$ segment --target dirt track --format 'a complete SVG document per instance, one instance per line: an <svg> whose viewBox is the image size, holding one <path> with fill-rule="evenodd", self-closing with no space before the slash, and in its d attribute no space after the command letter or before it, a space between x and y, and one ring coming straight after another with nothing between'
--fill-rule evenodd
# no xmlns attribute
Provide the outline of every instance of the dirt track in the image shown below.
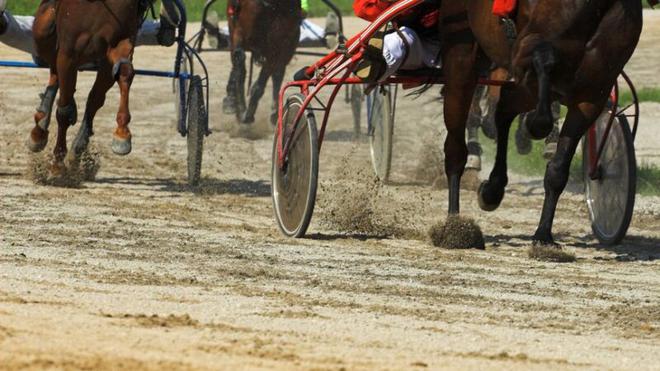
<svg viewBox="0 0 660 371"><path fill-rule="evenodd" d="M229 64L226 54L205 55L212 77L212 134L206 142L202 187L194 193L185 185L185 140L175 133L173 100L168 80L137 78L132 95L134 153L122 159L111 155L109 148L117 98L116 88L96 120L95 144L100 150L103 164L96 181L77 189L36 186L26 176L32 163L41 159L28 156L24 143L45 75L43 71L1 70L0 88L0 130L3 148L0 169L0 369L26 368L101 369L276 368L359 369L363 368L652 369L660 366L660 198L640 197L633 223L624 245L606 250L592 238L582 195L568 192L560 203L555 228L557 238L578 256L577 263L560 264L531 261L526 252L540 212L543 191L541 180L514 176L501 209L488 215L479 211L473 191L463 193L463 213L479 222L486 237L487 251L454 251L437 249L418 237L443 216L447 192L413 184L423 140L438 130L440 106L430 96L399 102L394 167L397 184L370 194L367 146L350 143L350 110L342 103L337 104L321 159L319 205L307 239L293 240L282 237L274 223L269 192L271 140L265 118L269 101L263 100L259 125L245 133L219 111ZM335 230L336 220L330 213L348 190L377 204L372 222L381 227L399 226L402 237L384 238ZM630 74L648 86L659 86L658 51L660 13L647 13L645 33ZM645 104L641 135L644 148L640 161L657 161L659 149L652 139L659 134L660 104ZM170 59L161 48L139 48L135 62L139 67L168 68ZM81 108L93 76L80 77L78 103ZM26 59L21 54L0 46L1 59ZM311 61L299 57L289 71ZM361 24L351 19L348 24L354 32Z"/></svg>

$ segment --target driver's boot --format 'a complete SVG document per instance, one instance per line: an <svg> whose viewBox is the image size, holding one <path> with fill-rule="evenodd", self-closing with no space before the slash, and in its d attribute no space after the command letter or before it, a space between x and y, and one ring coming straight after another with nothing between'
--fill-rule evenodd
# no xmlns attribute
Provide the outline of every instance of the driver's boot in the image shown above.
<svg viewBox="0 0 660 371"><path fill-rule="evenodd" d="M176 40L176 29L180 21L180 17L177 9L172 0L163 0L160 11L160 26L157 35L157 39L160 45L168 47L173 45Z"/></svg>
<svg viewBox="0 0 660 371"><path fill-rule="evenodd" d="M339 20L337 16L334 12L329 12L326 17L326 23L324 33L324 38L325 44L327 48L333 50L337 46L339 41L338 38L340 30L339 27Z"/></svg>

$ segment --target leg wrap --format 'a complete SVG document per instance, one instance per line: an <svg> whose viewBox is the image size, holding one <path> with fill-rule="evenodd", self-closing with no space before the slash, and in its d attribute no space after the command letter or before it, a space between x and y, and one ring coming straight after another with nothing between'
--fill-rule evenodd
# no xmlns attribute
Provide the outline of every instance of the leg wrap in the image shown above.
<svg viewBox="0 0 660 371"><path fill-rule="evenodd" d="M125 64L130 66L132 72L133 68L132 63L129 59L125 58L121 58L113 67L112 70L112 74L115 81L119 79L121 71L121 67Z"/></svg>
<svg viewBox="0 0 660 371"><path fill-rule="evenodd" d="M37 107L37 111L45 114L48 119L44 120L41 120L38 124L41 129L46 130L48 129L48 125L50 121L50 116L58 89L58 84L51 86L47 87L43 94L41 92L40 97L41 101L39 106Z"/></svg>
<svg viewBox="0 0 660 371"><path fill-rule="evenodd" d="M66 106L62 107L58 107L56 114L59 122L63 121L70 126L74 125L77 120L77 107L74 101L72 103Z"/></svg>

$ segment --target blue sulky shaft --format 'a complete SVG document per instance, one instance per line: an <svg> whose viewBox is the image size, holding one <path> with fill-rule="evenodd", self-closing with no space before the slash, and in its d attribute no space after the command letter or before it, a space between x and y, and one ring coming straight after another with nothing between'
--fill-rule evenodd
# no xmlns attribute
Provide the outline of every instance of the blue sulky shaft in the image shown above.
<svg viewBox="0 0 660 371"><path fill-rule="evenodd" d="M170 78L181 78L188 81L191 77L191 75L187 73L179 73L179 77L175 72L165 71L146 70L136 69L135 71L136 75L145 76L157 77ZM0 61L0 67L23 68L47 68L36 64L32 62L12 61ZM93 71L96 69L90 68L86 68L82 71Z"/></svg>

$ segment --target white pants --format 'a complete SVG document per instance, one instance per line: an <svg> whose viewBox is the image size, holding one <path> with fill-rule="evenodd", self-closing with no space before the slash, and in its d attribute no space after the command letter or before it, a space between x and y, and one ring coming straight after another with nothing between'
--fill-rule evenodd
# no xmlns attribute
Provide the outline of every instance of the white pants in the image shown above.
<svg viewBox="0 0 660 371"><path fill-rule="evenodd" d="M0 35L0 42L17 49L23 51L32 55L36 55L32 31L32 27L34 20L34 16L13 16L9 11L5 11L3 16L7 26L5 32ZM138 32L137 45L159 45L157 38L157 34L160 26L160 21L146 20Z"/></svg>
<svg viewBox="0 0 660 371"><path fill-rule="evenodd" d="M399 70L414 70L426 67L431 68L441 68L442 64L440 57L440 45L439 41L421 39L414 30L407 27L401 27L398 32L393 32L385 35L383 47L383 56L387 64L387 69L385 74L380 80L384 80L394 74ZM400 35L404 37L408 45L408 48Z"/></svg>

